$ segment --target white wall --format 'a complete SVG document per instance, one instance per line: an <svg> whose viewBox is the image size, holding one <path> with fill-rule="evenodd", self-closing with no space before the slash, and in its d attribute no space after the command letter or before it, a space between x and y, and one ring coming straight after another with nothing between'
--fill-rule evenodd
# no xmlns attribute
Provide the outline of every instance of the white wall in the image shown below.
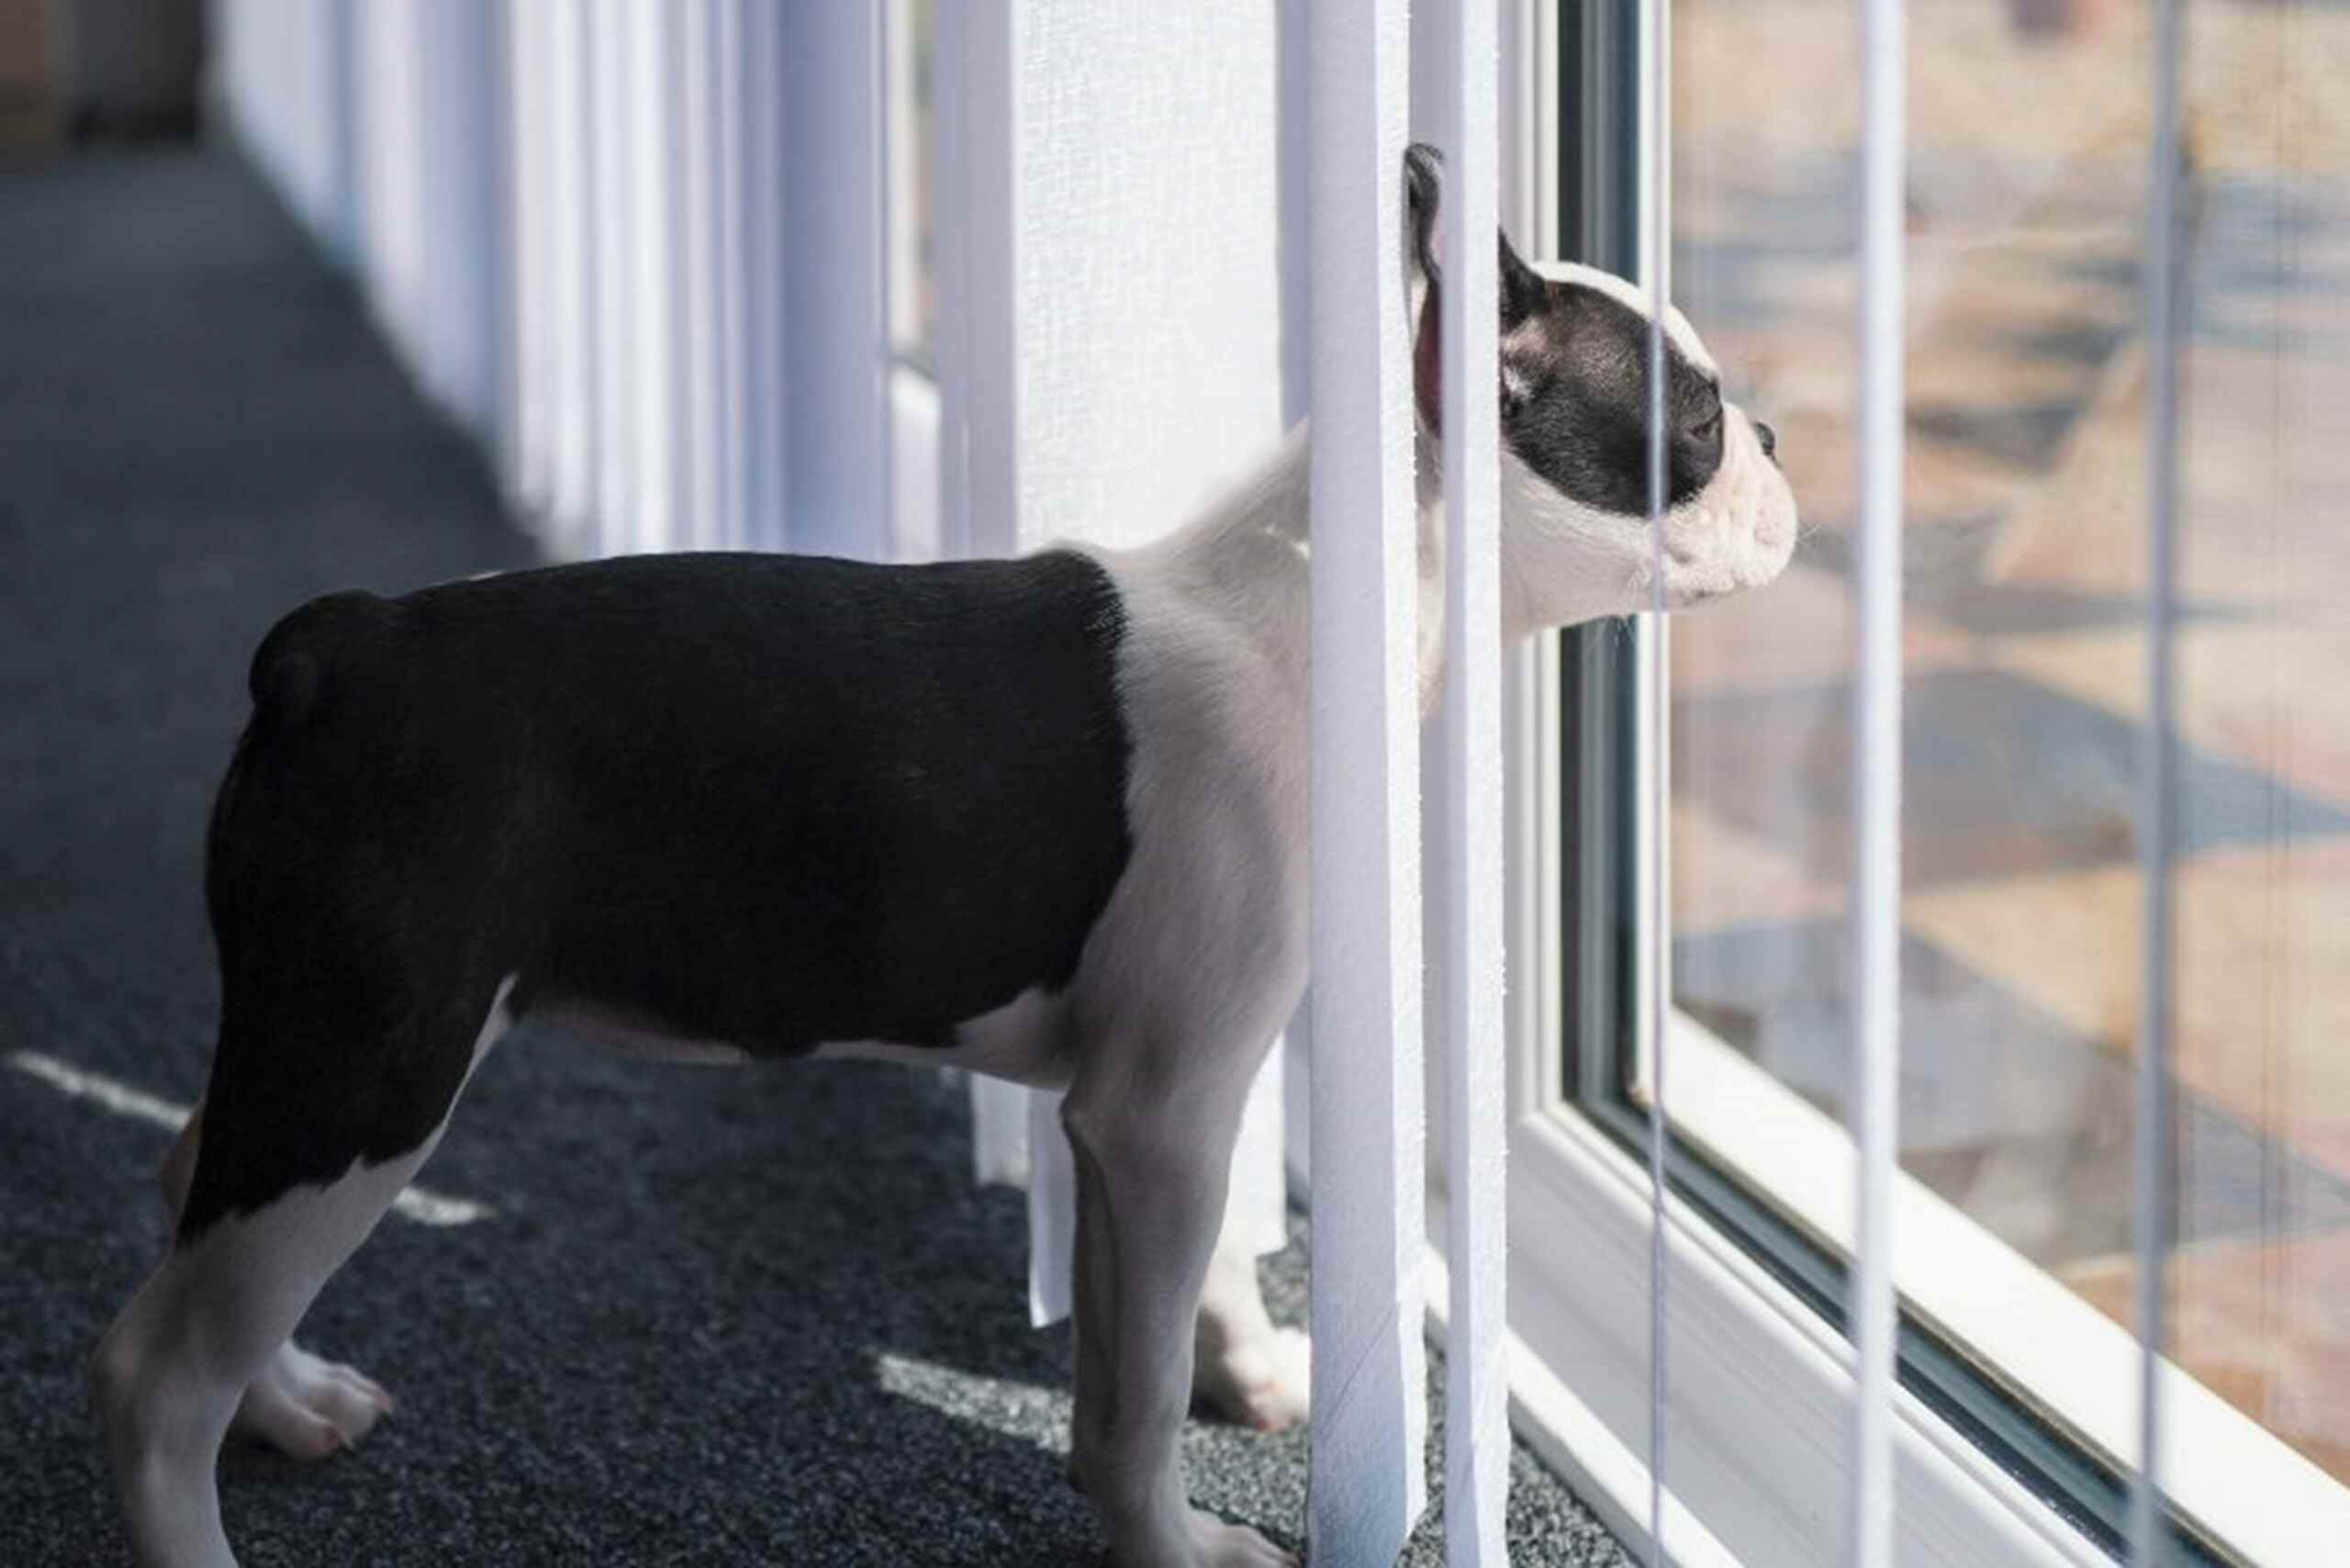
<svg viewBox="0 0 2350 1568"><path fill-rule="evenodd" d="M1257 459L1283 427L1277 146L1277 28L1274 9L1261 5L1116 6L1064 0L1019 7L1013 58L1016 77L1013 280L1019 364L1019 503L1024 530L1126 544L1159 535Z"/></svg>

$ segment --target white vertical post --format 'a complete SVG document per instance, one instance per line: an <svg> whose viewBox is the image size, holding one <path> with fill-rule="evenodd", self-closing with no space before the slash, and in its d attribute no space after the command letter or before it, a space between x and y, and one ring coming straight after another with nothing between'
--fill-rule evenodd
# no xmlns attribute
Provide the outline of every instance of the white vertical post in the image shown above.
<svg viewBox="0 0 2350 1568"><path fill-rule="evenodd" d="M2135 1326L2141 1341L2139 1463L2132 1491L2128 1535L2133 1564L2163 1562L2165 1529L2160 1463L2167 1266L2173 1200L2171 1071L2175 940L2171 856L2177 805L2174 653L2178 418L2177 341L2182 284L2178 199L2182 41L2178 0L2156 0L2153 135L2144 301L2150 385L2148 413L2149 566L2146 662L2148 700L2142 751L2143 790L2138 832L2143 886L2141 1011L2135 1127L2134 1220L2138 1271Z"/></svg>
<svg viewBox="0 0 2350 1568"><path fill-rule="evenodd" d="M934 188L939 279L936 354L942 396L940 442L942 546L948 555L1009 554L1016 549L1018 382L1013 363L1013 16L1006 10L948 5L934 10Z"/></svg>
<svg viewBox="0 0 2350 1568"><path fill-rule="evenodd" d="M790 455L789 501L793 549L878 560L889 554L889 330L886 229L882 12L878 5L792 6L786 11L785 106L789 146L786 229L793 248L784 273L792 369L784 390Z"/></svg>
<svg viewBox="0 0 2350 1568"><path fill-rule="evenodd" d="M934 353L940 386L940 553L950 557L1014 554L1021 548L1016 492L1018 378L1010 354L1013 337L1012 72L1013 19L1008 10L947 5L934 13L933 201L939 272ZM975 1075L968 1085L973 1113L975 1180L1027 1182L1030 1178L1032 1096L1014 1084ZM1030 1290L1032 1321L1050 1305L1038 1266L1032 1222Z"/></svg>
<svg viewBox="0 0 2350 1568"><path fill-rule="evenodd" d="M355 159L360 172L360 237L355 271L375 322L387 329L391 347L411 374L417 369L413 342L404 342L400 330L413 302L427 291L428 241L423 223L423 129L418 118L420 17L414 0L392 0L354 12L352 67L354 106Z"/></svg>
<svg viewBox="0 0 2350 1568"><path fill-rule="evenodd" d="M554 306L551 280L557 243L553 225L555 142L552 101L553 29L556 0L510 0L506 8L509 108L507 190L510 243L509 252L510 447L500 475L509 506L532 527L543 528L553 491Z"/></svg>
<svg viewBox="0 0 2350 1568"><path fill-rule="evenodd" d="M1650 1204L1649 1562L1657 1568L1667 1562L1664 1535L1669 1417L1669 1271L1667 1156L1671 1135L1667 1025L1672 990L1669 779L1670 719L1664 513L1667 495L1665 314L1671 298L1671 0L1655 0L1641 9L1639 162L1640 174L1639 252L1641 278L1650 292L1647 496L1652 543L1653 605L1638 632L1635 675L1644 727L1636 795L1637 837L1642 857L1637 897L1640 1068L1651 1094L1647 1145Z"/></svg>
<svg viewBox="0 0 2350 1568"><path fill-rule="evenodd" d="M587 121L590 142L592 241L594 296L590 338L595 349L591 450L595 455L595 481L585 554L599 555L634 549L635 460L633 379L639 375L630 319L632 302L630 223L634 208L630 191L633 168L629 129L627 50L631 18L629 0L594 0L584 15L588 64Z"/></svg>
<svg viewBox="0 0 2350 1568"><path fill-rule="evenodd" d="M918 55L913 0L882 0L882 82L880 93L885 151L885 248L888 263L887 297L892 353L922 340L920 308L922 215L915 198L930 151L921 141L918 106Z"/></svg>
<svg viewBox="0 0 2350 1568"><path fill-rule="evenodd" d="M575 557L597 554L599 353L598 241L595 116L589 11L570 0L539 0L544 10L548 183L545 196L549 237L543 276L548 323L546 399L550 430L549 477L541 541L561 556Z"/></svg>
<svg viewBox="0 0 2350 1568"><path fill-rule="evenodd" d="M1391 1562L1424 1506L1425 1376L1420 1261L1426 1245L1417 787L1416 529L1402 228L1408 28L1404 0L1317 0L1309 25L1312 116L1309 185L1313 258L1312 851L1314 1340L1309 1529L1315 1561L1338 1566Z"/></svg>
<svg viewBox="0 0 2350 1568"><path fill-rule="evenodd" d="M426 295L415 304L412 333L423 346L428 385L442 403L476 437L495 465L512 443L511 409L507 396L509 230L506 218L507 76L498 15L490 6L456 0L427 0L420 17L420 98L412 110L425 125L425 219L430 261Z"/></svg>
<svg viewBox="0 0 2350 1568"><path fill-rule="evenodd" d="M1905 0L1863 0L1861 14L1863 122L1861 181L1860 452L1853 755L1853 961L1854 1029L1849 1114L1857 1151L1854 1244L1847 1316L1857 1362L1852 1474L1844 1561L1853 1568L1872 1568L1890 1561L1893 1518L1892 1399L1895 1386L1897 1310L1892 1271L1891 1208L1897 1147L1901 903L1903 375L1905 105Z"/></svg>
<svg viewBox="0 0 2350 1568"><path fill-rule="evenodd" d="M233 126L244 149L271 178L291 208L341 261L350 261L357 196L352 136L351 0L216 0L211 12L219 77Z"/></svg>
<svg viewBox="0 0 2350 1568"><path fill-rule="evenodd" d="M733 0L739 8L740 70L736 107L740 128L740 269L734 281L741 308L744 446L742 450L744 497L741 545L762 549L790 548L788 476L791 455L785 436L788 326L785 307L785 276L789 259L784 223L786 157L784 9L771 0Z"/></svg>
<svg viewBox="0 0 2350 1568"><path fill-rule="evenodd" d="M626 181L627 290L622 318L630 346L627 385L633 484L625 515L614 519L640 552L674 549L681 425L676 415L679 383L675 309L677 222L672 148L675 129L670 69L677 13L670 6L631 4L626 12L624 103L612 112L624 122L629 162Z"/></svg>
<svg viewBox="0 0 2350 1568"><path fill-rule="evenodd" d="M722 549L739 549L748 543L754 494L753 469L759 457L751 419L755 326L748 297L751 281L749 261L753 219L747 207L750 121L745 95L750 80L752 52L743 0L716 0L713 17L716 216L718 230L717 321L718 330L718 443L723 454L711 543Z"/></svg>
<svg viewBox="0 0 2350 1568"><path fill-rule="evenodd" d="M722 411L724 380L722 369L723 263L721 75L731 67L722 50L719 17L724 0L680 0L677 14L676 144L677 159L678 269L674 314L678 336L681 390L677 548L707 549L720 546L722 477L728 454Z"/></svg>
<svg viewBox="0 0 2350 1568"><path fill-rule="evenodd" d="M494 450L502 438L500 400L505 236L497 201L505 115L490 12L436 0L384 0L356 12L351 72L364 222L359 272L375 320L422 392Z"/></svg>
<svg viewBox="0 0 2350 1568"><path fill-rule="evenodd" d="M1449 1267L1445 1515L1448 1560L1452 1568L1506 1568L1504 1512L1508 1475L1505 1263L1506 1227L1502 848L1501 631L1499 618L1497 340L1497 38L1494 0L1450 0L1441 251L1442 447L1447 510L1445 662L1442 735L1447 883L1443 898Z"/></svg>

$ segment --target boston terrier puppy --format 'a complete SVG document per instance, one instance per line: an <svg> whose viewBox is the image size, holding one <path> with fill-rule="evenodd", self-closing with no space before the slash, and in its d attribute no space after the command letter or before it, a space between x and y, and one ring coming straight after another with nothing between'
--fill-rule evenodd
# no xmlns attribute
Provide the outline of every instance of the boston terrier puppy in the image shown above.
<svg viewBox="0 0 2350 1568"><path fill-rule="evenodd" d="M1177 1442L1192 1393L1264 1427L1304 1409L1303 1341L1270 1328L1245 1246L1217 1245L1237 1123L1262 1054L1302 995L1307 946L1308 436L1302 428L1229 496L1163 542L1133 552L1067 546L1020 558L898 566L761 554L677 554L551 567L430 588L396 599L337 593L297 609L263 639L251 665L252 708L209 823L207 898L222 972L222 1013L207 1090L163 1170L177 1225L170 1253L102 1337L92 1391L137 1562L162 1568L229 1568L214 1462L232 1428L308 1459L354 1445L391 1405L376 1383L294 1344L305 1309L429 1159L470 1075L517 1019L537 1013L631 1041L749 1059L845 1053L955 1065L1065 1093L1079 1203L1072 1478L1097 1506L1120 1568L1288 1563L1258 1533L1189 1506ZM1649 319L1638 290L1587 267L1532 271L1500 240L1502 602L1509 637L1652 606L1689 606L1769 581L1789 560L1797 519L1766 427L1722 399L1717 368L1678 312L1666 319L1667 507L1660 560L1648 518ZM1442 604L1435 156L1414 148L1404 182L1417 410L1422 616L1432 626ZM1422 692L1433 698L1440 635L1424 639Z"/></svg>

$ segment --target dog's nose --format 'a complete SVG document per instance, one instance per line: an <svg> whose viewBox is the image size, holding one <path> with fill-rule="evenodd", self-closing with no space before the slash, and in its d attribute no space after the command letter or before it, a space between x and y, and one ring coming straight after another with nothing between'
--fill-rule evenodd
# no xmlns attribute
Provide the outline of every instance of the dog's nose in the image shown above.
<svg viewBox="0 0 2350 1568"><path fill-rule="evenodd" d="M1766 457L1775 459L1775 433L1770 425L1756 420L1753 424L1761 447Z"/></svg>

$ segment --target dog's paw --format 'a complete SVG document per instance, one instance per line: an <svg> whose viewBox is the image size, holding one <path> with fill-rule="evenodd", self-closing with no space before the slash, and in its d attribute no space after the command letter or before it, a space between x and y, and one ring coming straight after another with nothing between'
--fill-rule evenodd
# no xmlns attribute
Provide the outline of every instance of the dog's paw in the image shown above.
<svg viewBox="0 0 2350 1568"><path fill-rule="evenodd" d="M1310 1411L1311 1342L1307 1334L1293 1328L1276 1328L1270 1337L1237 1344L1212 1358L1203 1358L1196 1370L1195 1394L1208 1407L1225 1419L1265 1432L1280 1431L1305 1420Z"/></svg>
<svg viewBox="0 0 2350 1568"><path fill-rule="evenodd" d="M289 1339L283 1344L246 1389L230 1428L233 1434L263 1443L297 1461L319 1461L357 1444L393 1406L393 1399L380 1385L348 1366L329 1362L304 1350Z"/></svg>

